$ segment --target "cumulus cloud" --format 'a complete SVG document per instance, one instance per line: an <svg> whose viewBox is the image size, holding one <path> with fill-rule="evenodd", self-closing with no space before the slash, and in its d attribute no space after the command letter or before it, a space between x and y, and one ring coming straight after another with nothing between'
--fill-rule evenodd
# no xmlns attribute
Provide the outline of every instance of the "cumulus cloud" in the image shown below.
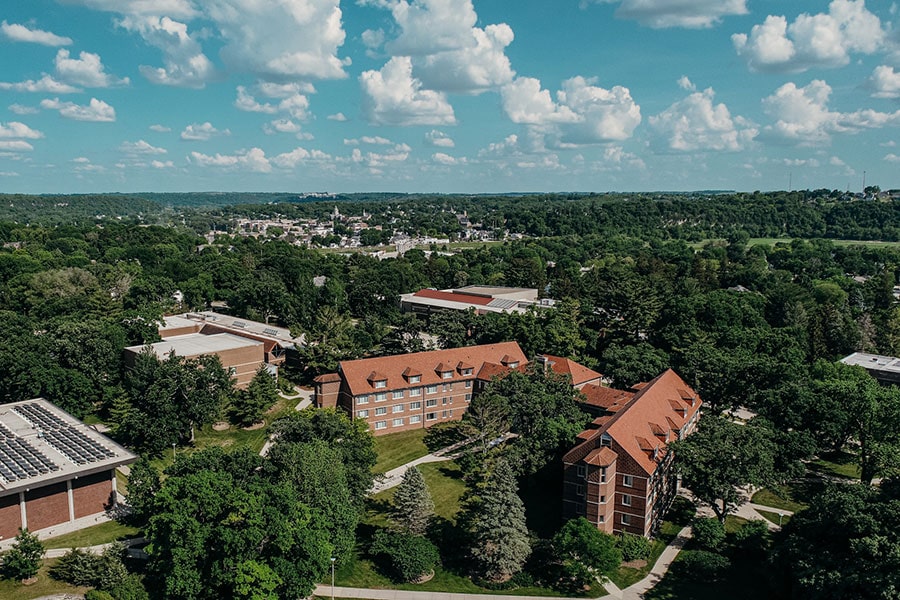
<svg viewBox="0 0 900 600"><path fill-rule="evenodd" d="M170 132L171 128L163 125L161 124L154 124L149 126L149 129L156 132L162 132L160 133Z"/></svg>
<svg viewBox="0 0 900 600"><path fill-rule="evenodd" d="M19 115L25 115L36 114L40 112L38 108L31 106L27 106L19 104L12 104L7 108L13 113Z"/></svg>
<svg viewBox="0 0 900 600"><path fill-rule="evenodd" d="M151 15L168 14L180 18L192 18L198 16L192 0L65 0L69 3L82 5L97 10L138 15Z"/></svg>
<svg viewBox="0 0 900 600"><path fill-rule="evenodd" d="M436 147L449 148L453 148L455 145L454 140L444 133L437 130L433 130L425 134L425 140L428 145Z"/></svg>
<svg viewBox="0 0 900 600"><path fill-rule="evenodd" d="M892 153L888 153L890 154L885 155L884 160L888 162L895 163L900 163L900 156L897 155Z"/></svg>
<svg viewBox="0 0 900 600"><path fill-rule="evenodd" d="M771 95L763 100L763 107L766 114L775 120L774 124L765 126L759 138L776 142L808 146L829 143L832 134L839 133L854 134L866 129L872 129L900 125L900 110L890 113L880 112L868 109L844 113L830 110L827 105L832 89L825 81L815 80L803 88L792 82L783 85Z"/></svg>
<svg viewBox="0 0 900 600"><path fill-rule="evenodd" d="M155 84L191 88L202 88L215 74L215 67L203 51L199 41L189 34L187 24L173 19L168 16L144 15L131 15L121 18L119 24L127 30L138 33L147 43L162 50L164 67L153 67L142 64L139 69L143 76Z"/></svg>
<svg viewBox="0 0 900 600"><path fill-rule="evenodd" d="M440 52L426 56L414 62L415 72L426 88L441 91L463 93L478 93L510 83L515 75L505 51L514 39L514 32L506 23L479 28L472 28L468 35L475 43L457 50Z"/></svg>
<svg viewBox="0 0 900 600"><path fill-rule="evenodd" d="M687 152L700 151L738 151L746 148L758 133L758 129L741 116L733 117L724 103L714 104L715 92L711 87L701 92L696 92L675 103L659 114L649 118L649 125L661 139L668 150Z"/></svg>
<svg viewBox="0 0 900 600"><path fill-rule="evenodd" d="M43 133L33 129L21 122L12 121L5 124L0 122L0 138L11 138L34 139L39 139L44 137Z"/></svg>
<svg viewBox="0 0 900 600"><path fill-rule="evenodd" d="M62 102L57 98L52 99L45 99L41 101L40 106L45 109L54 110L58 110L61 116L73 120L95 122L114 122L116 118L115 108L103 101L92 97L88 105L79 105L72 102Z"/></svg>
<svg viewBox="0 0 900 600"><path fill-rule="evenodd" d="M273 84L263 83L257 86L262 94L272 98L280 98L278 105L270 103L260 103L247 90L244 86L237 86L237 98L234 104L239 110L269 114L274 114L280 112L286 113L295 119L306 120L309 116L309 98L298 90L302 88L297 84Z"/></svg>
<svg viewBox="0 0 900 600"><path fill-rule="evenodd" d="M78 59L71 58L68 50L60 48L55 58L56 72L60 79L68 83L85 87L105 88L115 85L124 85L129 83L129 78L118 79L106 73L99 55L88 52L80 52Z"/></svg>
<svg viewBox="0 0 900 600"><path fill-rule="evenodd" d="M436 152L431 157L433 162L443 165L450 166L461 164L466 164L467 160L465 157L457 158L442 152Z"/></svg>
<svg viewBox="0 0 900 600"><path fill-rule="evenodd" d="M265 173L271 172L272 168L262 149L254 147L249 150L240 151L232 155L217 154L213 155L207 155L195 151L190 154L191 163L205 167L216 167L228 170L235 170Z"/></svg>
<svg viewBox="0 0 900 600"><path fill-rule="evenodd" d="M872 76L868 80L866 85L872 92L872 97L883 98L900 98L900 73L890 66L880 65L874 69Z"/></svg>
<svg viewBox="0 0 900 600"><path fill-rule="evenodd" d="M372 70L363 72L359 78L363 94L363 112L370 123L382 125L451 125L456 123L454 112L443 93L424 89L421 82L412 76L412 65L410 57L394 57L378 71Z"/></svg>
<svg viewBox="0 0 900 600"><path fill-rule="evenodd" d="M339 112L327 116L326 119L329 120L339 122L345 122L349 119L341 112Z"/></svg>
<svg viewBox="0 0 900 600"><path fill-rule="evenodd" d="M174 168L174 164L172 160L165 161L153 160L150 164L151 167L155 169L163 169Z"/></svg>
<svg viewBox="0 0 900 600"><path fill-rule="evenodd" d="M134 155L155 155L166 154L167 150L160 147L155 147L142 139L136 142L130 142L126 141L121 144L119 148L123 153Z"/></svg>
<svg viewBox="0 0 900 600"><path fill-rule="evenodd" d="M609 90L593 85L595 81L578 76L564 81L554 100L547 89L542 89L539 80L532 78L519 78L502 89L502 99L505 112L513 122L538 127L561 145L582 145L629 139L641 120L640 107L634 102L627 87L615 86Z"/></svg>
<svg viewBox="0 0 900 600"><path fill-rule="evenodd" d="M240 110L247 112L255 112L271 114L277 113L278 108L268 103L259 103L247 90L244 86L237 86L237 97L233 105Z"/></svg>
<svg viewBox="0 0 900 600"><path fill-rule="evenodd" d="M696 86L686 75L682 75L679 79L677 83L681 89L693 92L696 91Z"/></svg>
<svg viewBox="0 0 900 600"><path fill-rule="evenodd" d="M23 140L0 140L0 151L13 152L32 151L33 147L31 144Z"/></svg>
<svg viewBox="0 0 900 600"><path fill-rule="evenodd" d="M76 93L82 91L78 88L58 81L49 75L45 74L38 80L28 80L20 82L0 82L0 90L4 90L20 92L63 94Z"/></svg>
<svg viewBox="0 0 900 600"><path fill-rule="evenodd" d="M754 26L749 34L739 33L732 35L732 41L738 55L745 59L751 71L777 72L800 72L813 68L833 68L848 65L851 53L871 54L880 49L887 35L878 17L866 9L864 0L832 0L827 13L801 14L790 25L784 16L769 15L762 24Z"/></svg>
<svg viewBox="0 0 900 600"><path fill-rule="evenodd" d="M389 7L400 32L397 38L386 43L384 48L393 55L416 56L432 54L436 52L461 49L470 43L470 31L476 25L477 17L471 0L363 0L364 4ZM372 36L368 36L370 43L375 41Z"/></svg>
<svg viewBox="0 0 900 600"><path fill-rule="evenodd" d="M12 41L35 43L48 46L61 46L70 45L74 42L71 38L57 35L50 32L38 29L32 29L20 24L11 24L4 20L0 25L0 32L8 39Z"/></svg>
<svg viewBox="0 0 900 600"><path fill-rule="evenodd" d="M180 134L181 139L187 141L206 141L215 136L225 135L224 136L230 135L230 129L218 130L208 121L201 124L194 123L187 126Z"/></svg>
<svg viewBox="0 0 900 600"><path fill-rule="evenodd" d="M618 18L638 21L642 25L654 28L682 27L687 28L709 28L721 22L723 17L747 14L746 0L699 0L683 1L661 0L622 0L615 14ZM605 4L614 3L619 0L582 0L581 4L583 8L590 4Z"/></svg>

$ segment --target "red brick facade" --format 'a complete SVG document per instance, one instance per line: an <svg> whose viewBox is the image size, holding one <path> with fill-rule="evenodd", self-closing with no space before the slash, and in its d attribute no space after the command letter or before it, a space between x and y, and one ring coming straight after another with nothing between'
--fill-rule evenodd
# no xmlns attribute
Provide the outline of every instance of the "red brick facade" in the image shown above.
<svg viewBox="0 0 900 600"><path fill-rule="evenodd" d="M595 420L589 429L578 435L579 443L564 456L564 517L569 518L583 516L602 530L611 533L627 532L648 537L655 533L677 490L677 477L671 472L672 453L667 451L668 442L690 434L696 428L701 400L674 371L668 370L648 384L635 389L633 395L624 397L627 402Z"/></svg>
<svg viewBox="0 0 900 600"><path fill-rule="evenodd" d="M76 519L95 514L102 513L110 503L113 488L111 479L112 475L108 472L102 472L77 479L72 481L72 490L74 505L74 515Z"/></svg>
<svg viewBox="0 0 900 600"><path fill-rule="evenodd" d="M16 535L21 524L21 511L19 493L0 497L0 541L12 538Z"/></svg>
<svg viewBox="0 0 900 600"><path fill-rule="evenodd" d="M62 482L25 492L26 513L27 527L32 531L43 529L66 522L70 520L68 494L66 483Z"/></svg>

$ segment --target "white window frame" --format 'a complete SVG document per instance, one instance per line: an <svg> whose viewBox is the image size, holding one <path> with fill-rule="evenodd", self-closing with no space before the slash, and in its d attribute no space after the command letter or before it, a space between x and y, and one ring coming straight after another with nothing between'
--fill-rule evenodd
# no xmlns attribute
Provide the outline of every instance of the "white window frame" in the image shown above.
<svg viewBox="0 0 900 600"><path fill-rule="evenodd" d="M442 371L441 374L442 379L451 379L453 376L453 371Z"/></svg>
<svg viewBox="0 0 900 600"><path fill-rule="evenodd" d="M626 514L622 514L621 519L621 524L624 525L631 525L631 515Z"/></svg>
<svg viewBox="0 0 900 600"><path fill-rule="evenodd" d="M387 381L385 380L377 380L373 382L374 384L374 388L378 389L382 389L387 387Z"/></svg>
<svg viewBox="0 0 900 600"><path fill-rule="evenodd" d="M394 405L392 408L392 413L401 413L405 411L405 405L403 404L397 404L399 405Z"/></svg>
<svg viewBox="0 0 900 600"><path fill-rule="evenodd" d="M621 504L624 506L632 506L632 499L631 495L627 494L623 494Z"/></svg>
<svg viewBox="0 0 900 600"><path fill-rule="evenodd" d="M392 394L392 398L393 400L402 399L404 398L404 391L402 390L394 390L390 393Z"/></svg>
<svg viewBox="0 0 900 600"><path fill-rule="evenodd" d="M437 393L438 389L437 383L436 384L430 385L426 386L426 393L429 394L433 394Z"/></svg>
<svg viewBox="0 0 900 600"><path fill-rule="evenodd" d="M385 421L379 421L375 423L375 429L377 430L386 429L387 427L387 422Z"/></svg>
<svg viewBox="0 0 900 600"><path fill-rule="evenodd" d="M375 416L382 416L387 414L387 407L379 407L375 409Z"/></svg>
<svg viewBox="0 0 900 600"><path fill-rule="evenodd" d="M364 394L356 397L356 403L357 405L364 404L368 404L369 402L369 396L368 394Z"/></svg>
<svg viewBox="0 0 900 600"><path fill-rule="evenodd" d="M360 410L358 411L357 412L357 417L360 418L368 418L369 414L369 410Z"/></svg>
<svg viewBox="0 0 900 600"><path fill-rule="evenodd" d="M429 421L433 421L437 420L437 414L436 412L426 413L426 420Z"/></svg>
<svg viewBox="0 0 900 600"><path fill-rule="evenodd" d="M466 380L465 383L465 388L467 388L467 389L472 387L472 380Z"/></svg>
<svg viewBox="0 0 900 600"><path fill-rule="evenodd" d="M411 375L409 378L409 382L412 383L419 383L421 380L421 375Z"/></svg>
<svg viewBox="0 0 900 600"><path fill-rule="evenodd" d="M411 388L409 391L409 396L412 397L418 397L422 395L422 390L421 386L416 388Z"/></svg>
<svg viewBox="0 0 900 600"><path fill-rule="evenodd" d="M376 394L375 395L375 402L383 402L387 400L387 393L385 392L380 392Z"/></svg>
<svg viewBox="0 0 900 600"><path fill-rule="evenodd" d="M410 416L409 421L410 424L419 423L421 422L421 415L414 415Z"/></svg>
<svg viewBox="0 0 900 600"><path fill-rule="evenodd" d="M626 475L623 475L623 486L628 487L634 487L634 479L632 475Z"/></svg>
<svg viewBox="0 0 900 600"><path fill-rule="evenodd" d="M437 398L431 398L426 401L426 407L430 408L431 407L436 407L437 405Z"/></svg>
<svg viewBox="0 0 900 600"><path fill-rule="evenodd" d="M404 425L404 419L402 418L396 418L392 420L392 427L400 427Z"/></svg>
<svg viewBox="0 0 900 600"><path fill-rule="evenodd" d="M587 473L586 465L582 465L578 464L580 465L576 465L576 473L577 477L581 478L585 478Z"/></svg>
<svg viewBox="0 0 900 600"><path fill-rule="evenodd" d="M409 410L412 411L413 410L417 410L421 409L422 404L420 400L415 402L410 402L409 406Z"/></svg>

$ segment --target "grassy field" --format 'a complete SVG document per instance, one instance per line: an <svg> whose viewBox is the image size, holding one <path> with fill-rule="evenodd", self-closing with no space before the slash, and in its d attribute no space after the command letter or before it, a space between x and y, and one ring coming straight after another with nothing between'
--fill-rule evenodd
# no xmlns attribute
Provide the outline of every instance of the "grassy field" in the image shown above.
<svg viewBox="0 0 900 600"><path fill-rule="evenodd" d="M86 547L108 543L138 536L140 532L137 528L121 524L114 521L104 523L45 540L44 544L47 549L62 549Z"/></svg>
<svg viewBox="0 0 900 600"><path fill-rule="evenodd" d="M786 515L782 516L782 514L775 512L755 509L759 514L769 521L775 524L780 526L785 525L791 520L791 515Z"/></svg>
<svg viewBox="0 0 900 600"><path fill-rule="evenodd" d="M377 473L383 473L429 453L423 441L426 431L425 429L417 429L404 432L381 436L375 438L375 448L378 459L373 470Z"/></svg>
<svg viewBox="0 0 900 600"><path fill-rule="evenodd" d="M775 488L765 488L756 492L751 499L753 503L778 509L796 512L807 508L807 504L802 501L803 495L802 490L798 488L798 484L791 484L783 486L779 486Z"/></svg>
<svg viewBox="0 0 900 600"><path fill-rule="evenodd" d="M73 586L53 579L48 574L50 567L57 562L55 559L45 560L34 584L24 585L16 581L0 580L0 597L4 600L28 600L54 594L71 594L80 597L90 588Z"/></svg>
<svg viewBox="0 0 900 600"><path fill-rule="evenodd" d="M856 455L845 452L836 452L822 455L808 464L809 469L825 475L848 479L860 479L860 471Z"/></svg>

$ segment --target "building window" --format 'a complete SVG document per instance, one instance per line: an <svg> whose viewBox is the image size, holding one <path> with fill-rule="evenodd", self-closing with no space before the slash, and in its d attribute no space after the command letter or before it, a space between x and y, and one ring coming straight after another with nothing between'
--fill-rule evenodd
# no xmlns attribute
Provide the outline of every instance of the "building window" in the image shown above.
<svg viewBox="0 0 900 600"><path fill-rule="evenodd" d="M429 407L433 407L437 405L437 399L435 398L431 398L433 399L428 399L426 402L426 406Z"/></svg>
<svg viewBox="0 0 900 600"><path fill-rule="evenodd" d="M437 413L433 412L426 414L426 420L431 421L433 421L437 419Z"/></svg>
<svg viewBox="0 0 900 600"><path fill-rule="evenodd" d="M418 387L416 388L411 388L409 391L409 395L412 397L417 397L422 395L422 388Z"/></svg>
<svg viewBox="0 0 900 600"><path fill-rule="evenodd" d="M426 386L426 393L429 394L433 394L437 393L438 387L437 385L430 385Z"/></svg>
<svg viewBox="0 0 900 600"><path fill-rule="evenodd" d="M378 380L374 382L374 387L377 389L386 388L387 386L387 381L385 380Z"/></svg>
<svg viewBox="0 0 900 600"><path fill-rule="evenodd" d="M511 361L513 362L509 362L507 365L510 369L514 369L518 367L519 366L519 362L517 361Z"/></svg>
<svg viewBox="0 0 900 600"><path fill-rule="evenodd" d="M392 422L392 426L396 427L403 426L404 424L404 419L402 418L394 418Z"/></svg>
<svg viewBox="0 0 900 600"><path fill-rule="evenodd" d="M421 375L411 375L409 378L409 382L412 383L419 383L421 380Z"/></svg>
<svg viewBox="0 0 900 600"><path fill-rule="evenodd" d="M607 471L606 467L602 467L601 469L600 478L600 482L605 484L607 476Z"/></svg>
<svg viewBox="0 0 900 600"><path fill-rule="evenodd" d="M448 399L447 397L443 397L442 400L442 404L444 405L448 404Z"/></svg>
<svg viewBox="0 0 900 600"><path fill-rule="evenodd" d="M441 373L443 379L451 379L453 376L453 372L451 371L445 371Z"/></svg>
<svg viewBox="0 0 900 600"><path fill-rule="evenodd" d="M465 381L465 386L467 389L472 387L472 380L469 380Z"/></svg>
<svg viewBox="0 0 900 600"><path fill-rule="evenodd" d="M386 407L379 407L375 409L375 415L378 416L384 415L388 412Z"/></svg>
<svg viewBox="0 0 900 600"><path fill-rule="evenodd" d="M599 501L600 504L604 504L606 503L606 499L605 495L601 495Z"/></svg>
<svg viewBox="0 0 900 600"><path fill-rule="evenodd" d="M472 398L472 394L470 393L469 393L465 395L465 401L470 402Z"/></svg>
<svg viewBox="0 0 900 600"><path fill-rule="evenodd" d="M375 424L375 429L378 430L384 429L388 426L386 421L377 421Z"/></svg>
<svg viewBox="0 0 900 600"><path fill-rule="evenodd" d="M631 506L632 504L632 500L631 496L627 494L623 494L622 499L622 505L625 506Z"/></svg>
<svg viewBox="0 0 900 600"><path fill-rule="evenodd" d="M356 397L356 403L359 404L367 404L369 401L369 396L367 395L361 395Z"/></svg>
<svg viewBox="0 0 900 600"><path fill-rule="evenodd" d="M443 383L445 384L442 384L442 388L443 392L447 392L452 390L452 384L447 383Z"/></svg>
<svg viewBox="0 0 900 600"><path fill-rule="evenodd" d="M447 418L448 416L448 411L444 410L443 412L442 410L442 418Z"/></svg>
<svg viewBox="0 0 900 600"><path fill-rule="evenodd" d="M395 400L399 399L403 399L404 395L404 391L402 390L394 390L396 391L392 391L392 399Z"/></svg>
<svg viewBox="0 0 900 600"><path fill-rule="evenodd" d="M367 410L358 410L357 413L358 418L367 418L369 415L369 411Z"/></svg>
<svg viewBox="0 0 900 600"><path fill-rule="evenodd" d="M381 402L386 401L388 395L384 392L380 392L375 395L375 401L377 402Z"/></svg>
<svg viewBox="0 0 900 600"><path fill-rule="evenodd" d="M471 376L473 371L473 369L466 368L468 369L462 369L461 374L464 376Z"/></svg>
<svg viewBox="0 0 900 600"><path fill-rule="evenodd" d="M580 484L576 484L575 489L576 495L580 497L584 496L585 492L584 489L584 485Z"/></svg>
<svg viewBox="0 0 900 600"><path fill-rule="evenodd" d="M621 518L621 523L624 525L630 525L631 523L631 516L627 514L623 514Z"/></svg>
<svg viewBox="0 0 900 600"><path fill-rule="evenodd" d="M414 415L409 418L409 422L410 424L419 423L421 422L421 415Z"/></svg>
<svg viewBox="0 0 900 600"><path fill-rule="evenodd" d="M627 487L633 487L633 476L629 475L623 475L623 485Z"/></svg>
<svg viewBox="0 0 900 600"><path fill-rule="evenodd" d="M411 411L421 409L421 402L416 401L418 402L412 402L409 404L409 408Z"/></svg>
<svg viewBox="0 0 900 600"><path fill-rule="evenodd" d="M577 477L582 478L586 477L586 466L584 465L577 465L576 467L576 471Z"/></svg>
<svg viewBox="0 0 900 600"><path fill-rule="evenodd" d="M600 440L601 446L609 447L611 444L611 438L607 433L603 433L605 434L602 434Z"/></svg>
<svg viewBox="0 0 900 600"><path fill-rule="evenodd" d="M228 371L229 375L233 376L236 375L237 371L236 367L231 366L231 367L228 368Z"/></svg>
<svg viewBox="0 0 900 600"><path fill-rule="evenodd" d="M404 412L405 408L405 404L397 404L399 405L394 405L392 408L392 412L395 413L400 413Z"/></svg>
<svg viewBox="0 0 900 600"><path fill-rule="evenodd" d="M598 518L598 523L604 523L605 521L605 515L599 515Z"/></svg>

